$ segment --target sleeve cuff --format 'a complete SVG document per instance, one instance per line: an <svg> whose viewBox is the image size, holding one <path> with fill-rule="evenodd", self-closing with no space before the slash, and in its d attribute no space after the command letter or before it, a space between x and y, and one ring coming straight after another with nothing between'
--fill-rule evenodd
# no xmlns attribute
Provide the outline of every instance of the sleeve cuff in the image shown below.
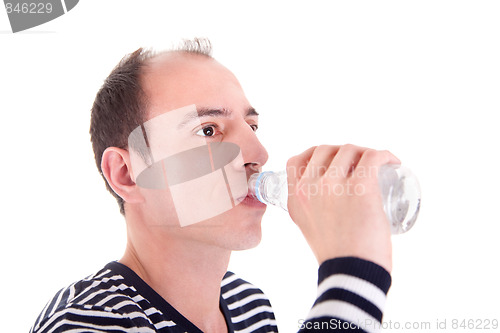
<svg viewBox="0 0 500 333"><path fill-rule="evenodd" d="M318 273L318 286L327 278L335 274L343 274L356 277L371 283L378 287L386 296L387 294L392 282L391 275L382 267L370 261L354 257L341 257L327 260L320 265Z"/></svg>
<svg viewBox="0 0 500 333"><path fill-rule="evenodd" d="M343 257L328 260L321 264L318 273L318 293L316 301L308 316L308 320L313 322L319 320L324 322L328 318L336 318L346 322L352 323L364 331L371 332L378 330L369 329L381 324L387 293L391 284L391 276L384 268L372 262L354 257Z"/></svg>

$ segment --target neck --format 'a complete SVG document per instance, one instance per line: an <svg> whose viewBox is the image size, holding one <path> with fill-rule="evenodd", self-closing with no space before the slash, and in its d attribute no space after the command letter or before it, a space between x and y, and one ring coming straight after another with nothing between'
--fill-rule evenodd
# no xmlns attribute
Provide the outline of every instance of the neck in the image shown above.
<svg viewBox="0 0 500 333"><path fill-rule="evenodd" d="M167 227L156 227L142 228L140 233L132 232L129 224L127 248L124 255L120 262L132 269L151 287L185 317L204 332L223 332L227 330L224 318L220 310L220 283L227 270L231 251L178 236L180 231Z"/></svg>

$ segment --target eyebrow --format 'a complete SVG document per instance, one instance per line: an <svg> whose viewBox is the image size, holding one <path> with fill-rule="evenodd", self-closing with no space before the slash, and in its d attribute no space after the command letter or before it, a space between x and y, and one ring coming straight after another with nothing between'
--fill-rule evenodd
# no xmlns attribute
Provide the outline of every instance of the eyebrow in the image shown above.
<svg viewBox="0 0 500 333"><path fill-rule="evenodd" d="M195 111L188 113L178 125L178 129L182 128L189 123L197 119L205 117L226 117L226 118L230 116L232 112L229 110L224 108L220 109L204 108L200 108ZM253 107L249 107L245 113L245 117L252 116L259 116L259 114Z"/></svg>

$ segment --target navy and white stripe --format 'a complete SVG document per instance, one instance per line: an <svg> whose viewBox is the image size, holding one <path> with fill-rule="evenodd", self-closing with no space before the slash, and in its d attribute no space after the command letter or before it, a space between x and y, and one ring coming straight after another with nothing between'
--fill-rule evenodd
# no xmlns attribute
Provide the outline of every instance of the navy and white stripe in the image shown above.
<svg viewBox="0 0 500 333"><path fill-rule="evenodd" d="M260 332L276 332L278 331L274 314L268 299L262 291L251 284L237 277L234 273L228 272L222 282L222 298L226 301L227 307L230 313L231 321L234 331L239 333Z"/></svg>
<svg viewBox="0 0 500 333"><path fill-rule="evenodd" d="M202 332L178 312L131 270L120 263L112 262L99 272L73 284L59 291L45 307L32 328L31 332L113 332L167 332L171 333L186 332ZM221 306L231 332L277 332L276 322L269 300L259 289L228 271L223 280L221 286Z"/></svg>
<svg viewBox="0 0 500 333"><path fill-rule="evenodd" d="M75 332L160 332L177 333L201 331L184 317L131 270L118 262L112 262L99 272L75 283L59 291L45 307L31 329L30 333ZM391 281L389 273L376 264L356 258L349 257L329 260L322 264L319 269L318 296L300 332L313 332L332 331L332 323L355 323L357 327L349 326L352 331L377 332L381 321L385 300ZM229 332L241 333L260 332L278 332L277 324L269 301L262 291L251 284L237 277L234 273L228 272L221 283L221 308L228 324ZM347 331L344 326L340 331Z"/></svg>
<svg viewBox="0 0 500 333"><path fill-rule="evenodd" d="M379 332L387 293L391 283L391 278L388 272L381 267L371 262L351 257L346 257L329 260L322 264L319 271L318 292L317 299L308 316L304 327L321 327L330 329L341 326L364 332ZM342 326L342 322L351 324Z"/></svg>

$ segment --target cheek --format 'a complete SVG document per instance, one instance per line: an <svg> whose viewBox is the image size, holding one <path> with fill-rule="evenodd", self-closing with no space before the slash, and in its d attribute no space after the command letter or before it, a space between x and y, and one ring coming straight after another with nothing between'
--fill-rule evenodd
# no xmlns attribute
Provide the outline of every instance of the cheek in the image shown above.
<svg viewBox="0 0 500 333"><path fill-rule="evenodd" d="M175 206L168 186L166 189L159 190L141 189L141 193L145 199L144 203L143 212L148 215L147 223L152 226L178 226L180 225Z"/></svg>
<svg viewBox="0 0 500 333"><path fill-rule="evenodd" d="M176 224L183 227L201 222L229 211L237 204L246 197L248 189L246 173L240 148L232 143L222 142L206 144L171 155L145 169L137 178L137 184L144 187L142 191L147 203L147 208L155 218L154 224Z"/></svg>

